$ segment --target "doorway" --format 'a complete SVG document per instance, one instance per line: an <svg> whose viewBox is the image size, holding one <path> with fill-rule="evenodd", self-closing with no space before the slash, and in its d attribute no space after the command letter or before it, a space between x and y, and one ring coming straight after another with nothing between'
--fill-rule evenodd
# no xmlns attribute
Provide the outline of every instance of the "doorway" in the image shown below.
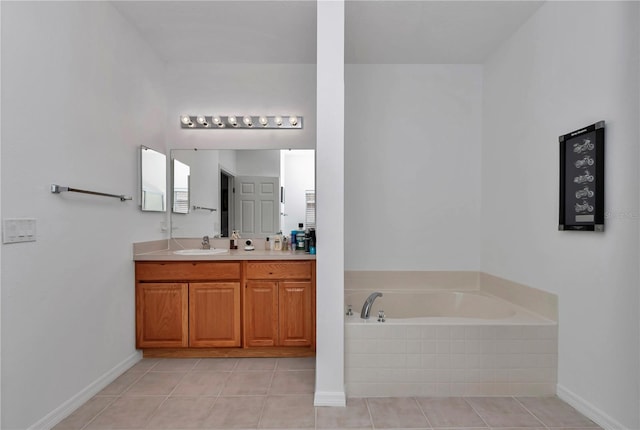
<svg viewBox="0 0 640 430"><path fill-rule="evenodd" d="M222 237L230 237L230 230L233 230L233 205L235 189L234 188L234 176L220 168L220 207L221 226L220 235Z"/></svg>

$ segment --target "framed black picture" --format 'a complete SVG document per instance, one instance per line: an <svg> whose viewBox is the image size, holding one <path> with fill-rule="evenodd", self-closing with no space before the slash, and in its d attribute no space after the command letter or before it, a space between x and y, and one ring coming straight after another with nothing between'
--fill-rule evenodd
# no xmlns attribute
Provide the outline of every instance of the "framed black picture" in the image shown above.
<svg viewBox="0 0 640 430"><path fill-rule="evenodd" d="M559 136L560 152L559 230L595 231L604 232L604 188L605 180L604 173L605 122L601 121L567 134Z"/></svg>

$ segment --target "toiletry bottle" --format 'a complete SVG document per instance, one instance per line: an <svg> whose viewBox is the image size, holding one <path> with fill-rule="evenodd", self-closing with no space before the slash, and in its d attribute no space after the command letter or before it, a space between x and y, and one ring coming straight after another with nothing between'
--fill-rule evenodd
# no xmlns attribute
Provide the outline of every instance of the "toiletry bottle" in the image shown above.
<svg viewBox="0 0 640 430"><path fill-rule="evenodd" d="M270 238L268 235L265 240L265 250L269 250L271 249L270 244Z"/></svg>
<svg viewBox="0 0 640 430"><path fill-rule="evenodd" d="M290 243L292 252L293 251L295 251L297 246L297 241L296 237L297 233L297 230L292 230L291 232L291 236Z"/></svg>
<svg viewBox="0 0 640 430"><path fill-rule="evenodd" d="M278 251L282 250L282 243L280 235L276 235L274 239L274 250Z"/></svg>
<svg viewBox="0 0 640 430"><path fill-rule="evenodd" d="M289 242L287 237L285 235L282 240L282 250L284 251L288 251L289 249Z"/></svg>
<svg viewBox="0 0 640 430"><path fill-rule="evenodd" d="M230 245L230 249L238 249L238 242L240 238L240 236L237 230L233 230L232 233Z"/></svg>
<svg viewBox="0 0 640 430"><path fill-rule="evenodd" d="M310 241L311 237L309 228L305 230L304 241L304 249L305 253L310 253Z"/></svg>
<svg viewBox="0 0 640 430"><path fill-rule="evenodd" d="M316 240L315 229L311 228L310 231L310 244L309 251L310 249L310 254L315 255L316 253Z"/></svg>
<svg viewBox="0 0 640 430"><path fill-rule="evenodd" d="M296 250L304 250L305 248L305 232L303 228L303 223L299 223L298 226L298 230L296 234L297 246Z"/></svg>

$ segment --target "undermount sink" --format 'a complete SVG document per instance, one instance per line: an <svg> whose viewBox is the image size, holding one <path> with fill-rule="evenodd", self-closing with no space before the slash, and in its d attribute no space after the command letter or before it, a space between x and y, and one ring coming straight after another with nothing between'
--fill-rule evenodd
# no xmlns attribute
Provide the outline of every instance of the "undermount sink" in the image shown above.
<svg viewBox="0 0 640 430"><path fill-rule="evenodd" d="M173 251L174 254L181 255L208 255L225 254L229 252L229 249L219 248L213 248L209 249L185 249Z"/></svg>

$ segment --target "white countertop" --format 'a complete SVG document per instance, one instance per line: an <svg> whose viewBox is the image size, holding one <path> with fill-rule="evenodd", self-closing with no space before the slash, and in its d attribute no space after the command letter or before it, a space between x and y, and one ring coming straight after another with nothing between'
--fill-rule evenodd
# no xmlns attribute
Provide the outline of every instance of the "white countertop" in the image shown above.
<svg viewBox="0 0 640 430"><path fill-rule="evenodd" d="M302 251L286 251L264 250L264 241L255 240L256 249L252 251L245 251L243 244L239 249L229 250L225 253L208 255L185 255L175 254L174 251L184 249L196 249L201 248L200 239L170 239L148 242L137 243L133 245L133 261L229 261L252 260L315 260L316 256ZM211 239L211 248L223 248L228 244L228 240L216 239Z"/></svg>

